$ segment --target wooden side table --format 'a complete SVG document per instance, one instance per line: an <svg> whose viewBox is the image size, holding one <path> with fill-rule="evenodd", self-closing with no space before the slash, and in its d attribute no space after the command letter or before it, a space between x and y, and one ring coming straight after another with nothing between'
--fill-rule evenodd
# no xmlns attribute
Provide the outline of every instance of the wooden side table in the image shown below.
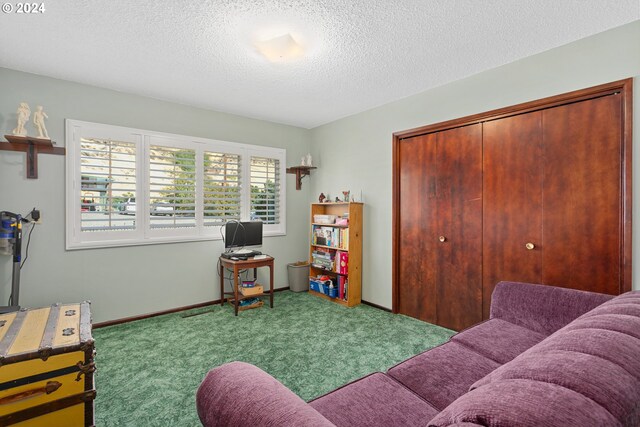
<svg viewBox="0 0 640 427"><path fill-rule="evenodd" d="M233 295L234 306L234 310L236 317L238 314L238 304L240 300L269 295L270 303L270 307L273 308L273 300L274 288L273 279L274 257L267 256L266 258L250 258L246 260L234 260L222 257L219 258L219 275L220 283L221 305L228 299L224 295ZM269 292L264 292L260 294L248 296L240 296L238 279L240 270L249 269L253 268L254 272L254 278L257 278L257 267L268 267L270 273L269 288ZM233 269L233 288L231 292L224 292L224 268Z"/></svg>

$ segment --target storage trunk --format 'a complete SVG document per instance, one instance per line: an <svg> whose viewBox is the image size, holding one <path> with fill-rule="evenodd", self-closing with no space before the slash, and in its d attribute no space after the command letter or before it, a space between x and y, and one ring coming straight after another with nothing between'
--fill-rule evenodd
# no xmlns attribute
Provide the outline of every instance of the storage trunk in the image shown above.
<svg viewBox="0 0 640 427"><path fill-rule="evenodd" d="M94 409L93 404L96 394L94 384L94 343L91 332L90 302L78 304L67 304L35 309L24 309L17 312L0 315L0 425L64 427L94 425Z"/></svg>

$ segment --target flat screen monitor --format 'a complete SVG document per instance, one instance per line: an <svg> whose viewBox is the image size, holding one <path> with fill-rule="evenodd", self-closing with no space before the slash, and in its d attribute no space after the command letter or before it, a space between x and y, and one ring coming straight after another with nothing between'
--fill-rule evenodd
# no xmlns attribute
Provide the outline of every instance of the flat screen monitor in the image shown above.
<svg viewBox="0 0 640 427"><path fill-rule="evenodd" d="M263 225L262 221L237 222L233 221L231 222L227 222L225 226L225 249L254 246L261 246L262 244Z"/></svg>

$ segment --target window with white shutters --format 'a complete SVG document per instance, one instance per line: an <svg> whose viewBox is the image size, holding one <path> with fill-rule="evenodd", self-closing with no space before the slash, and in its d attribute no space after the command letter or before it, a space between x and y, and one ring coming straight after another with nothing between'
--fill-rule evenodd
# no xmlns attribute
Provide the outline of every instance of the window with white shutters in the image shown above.
<svg viewBox="0 0 640 427"><path fill-rule="evenodd" d="M136 194L136 147L134 143L88 138L81 138L79 154L80 160L80 202L78 206L80 213L80 228L82 232L95 232L131 230L135 228Z"/></svg>
<svg viewBox="0 0 640 427"><path fill-rule="evenodd" d="M280 220L280 164L278 159L252 156L250 166L250 187L251 185L250 198L251 207L250 216L250 220L261 220L266 224L279 224Z"/></svg>
<svg viewBox="0 0 640 427"><path fill-rule="evenodd" d="M264 221L263 236L283 235L286 231L285 210L285 173L286 153L284 149L220 141L72 120L66 120L67 180L67 228L67 249L123 246L172 242L221 239L222 226L229 220L249 221L254 220Z"/></svg>
<svg viewBox="0 0 640 427"><path fill-rule="evenodd" d="M148 177L149 201L149 223L151 229L196 227L196 150L151 145L149 149L149 173Z"/></svg>
<svg viewBox="0 0 640 427"><path fill-rule="evenodd" d="M237 154L228 154L204 151L203 172L204 178L203 189L204 226L218 226L229 220L241 220L241 187L240 183L241 173L241 156Z"/></svg>

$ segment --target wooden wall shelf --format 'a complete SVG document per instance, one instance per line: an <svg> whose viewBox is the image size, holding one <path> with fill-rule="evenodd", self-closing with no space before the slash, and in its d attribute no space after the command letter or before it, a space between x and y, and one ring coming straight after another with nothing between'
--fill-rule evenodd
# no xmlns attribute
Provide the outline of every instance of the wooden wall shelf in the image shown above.
<svg viewBox="0 0 640 427"><path fill-rule="evenodd" d="M310 176L310 171L313 169L317 169L317 167L309 166L296 166L285 169L288 174L296 174L296 190L301 190L302 178L306 176Z"/></svg>
<svg viewBox="0 0 640 427"><path fill-rule="evenodd" d="M65 155L66 151L64 147L56 147L50 139L44 139L26 136L4 135L8 142L0 142L0 150L5 151L26 152L26 166L27 178L32 179L38 179L38 174L37 159L39 153L46 154L61 155Z"/></svg>

